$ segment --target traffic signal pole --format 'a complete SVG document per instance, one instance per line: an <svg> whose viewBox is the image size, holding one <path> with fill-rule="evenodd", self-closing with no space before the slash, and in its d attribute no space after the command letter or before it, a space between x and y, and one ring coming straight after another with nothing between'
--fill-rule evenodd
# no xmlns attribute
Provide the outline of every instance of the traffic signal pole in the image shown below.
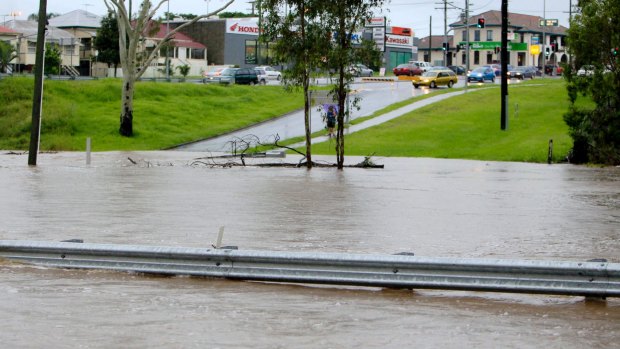
<svg viewBox="0 0 620 349"><path fill-rule="evenodd" d="M501 113L501 130L506 130L508 126L508 91L507 74L509 54L508 53L508 42L507 38L508 26L508 0L502 0L502 15L501 38Z"/></svg>

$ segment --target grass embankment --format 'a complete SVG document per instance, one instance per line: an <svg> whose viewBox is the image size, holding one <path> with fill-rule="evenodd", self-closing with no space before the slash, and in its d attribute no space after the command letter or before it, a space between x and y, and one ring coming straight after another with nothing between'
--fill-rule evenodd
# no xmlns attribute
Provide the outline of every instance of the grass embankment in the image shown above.
<svg viewBox="0 0 620 349"><path fill-rule="evenodd" d="M121 150L156 150L224 133L290 112L303 106L302 93L288 93L278 86L226 86L183 83L176 84L147 82L137 82L134 103L134 138L121 137L118 132L120 111L121 83L119 79L105 79L92 81L45 81L41 133L41 150L84 150L86 137L91 137L95 151ZM33 88L34 82L32 78L20 77L0 79L0 149L27 150L30 136Z"/></svg>
<svg viewBox="0 0 620 349"><path fill-rule="evenodd" d="M530 162L547 162L549 139L554 141L554 161L562 161L573 144L562 117L569 105L564 81L560 79L538 79L528 82L509 86L509 125L506 131L500 130L500 86L490 86L486 89L451 98L417 110L378 126L348 135L345 139L345 155L367 155L401 157L425 157ZM313 145L313 154L335 154L335 141Z"/></svg>

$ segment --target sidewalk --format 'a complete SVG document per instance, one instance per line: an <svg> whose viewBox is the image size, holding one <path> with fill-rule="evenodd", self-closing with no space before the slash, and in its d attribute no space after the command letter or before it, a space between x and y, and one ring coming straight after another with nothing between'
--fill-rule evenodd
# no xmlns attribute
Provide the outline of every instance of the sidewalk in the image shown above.
<svg viewBox="0 0 620 349"><path fill-rule="evenodd" d="M345 135L349 134L384 123L388 121L399 117L410 112L428 105L459 95L463 94L467 91L461 90L463 91L458 91L434 96L420 101L415 102L403 107L365 121L359 124L352 125L345 129ZM324 135L312 138L312 144L321 143L330 139L328 136ZM289 146L295 148L304 146L306 142L300 142ZM467 93L479 90L480 89L470 89Z"/></svg>

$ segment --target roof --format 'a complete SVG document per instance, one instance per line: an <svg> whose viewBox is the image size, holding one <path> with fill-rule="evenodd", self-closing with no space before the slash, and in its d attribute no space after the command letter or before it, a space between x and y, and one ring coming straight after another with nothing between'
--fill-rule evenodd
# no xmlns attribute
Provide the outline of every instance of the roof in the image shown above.
<svg viewBox="0 0 620 349"><path fill-rule="evenodd" d="M172 37L172 42L173 46L177 47L181 47L201 49L205 49L207 47L200 43L195 41L190 37L180 32L176 32ZM152 36L152 38L161 40L166 36L167 30L166 24L160 23L159 26L159 31ZM171 31L174 28L170 28Z"/></svg>
<svg viewBox="0 0 620 349"><path fill-rule="evenodd" d="M442 49L443 47L444 39L444 35L434 35L430 38L431 48L432 49ZM418 50L428 50L429 44L429 36L422 38L418 41L417 47L418 45ZM453 47L453 36L448 34L447 39L450 47Z"/></svg>
<svg viewBox="0 0 620 349"><path fill-rule="evenodd" d="M0 26L0 34L10 34L17 35L20 33L10 28L2 26Z"/></svg>
<svg viewBox="0 0 620 349"><path fill-rule="evenodd" d="M515 13L508 12L509 27L518 32L527 32L542 33L544 29L547 34L566 35L567 28L563 26L554 27L550 26L544 27L540 26L540 21L544 19L539 16L534 16ZM469 19L470 26L478 21L479 18L485 18L485 26L501 26L502 22L502 15L501 11L492 10L477 15L471 16ZM465 23L461 20L450 24L450 27L463 27Z"/></svg>
<svg viewBox="0 0 620 349"><path fill-rule="evenodd" d="M36 21L16 20L7 21L7 27L21 33L26 37L28 37L28 41L36 42L38 31L38 24ZM74 43L77 39L70 33L64 30L49 25L45 38L46 42L54 42L63 45L69 45Z"/></svg>
<svg viewBox="0 0 620 349"><path fill-rule="evenodd" d="M60 28L100 28L102 19L102 17L86 11L78 9L56 17L49 19L49 25L54 26Z"/></svg>

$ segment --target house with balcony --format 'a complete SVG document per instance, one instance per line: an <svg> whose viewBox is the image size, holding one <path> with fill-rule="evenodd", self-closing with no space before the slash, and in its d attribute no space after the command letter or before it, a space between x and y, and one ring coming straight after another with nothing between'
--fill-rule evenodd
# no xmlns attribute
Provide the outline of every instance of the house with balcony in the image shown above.
<svg viewBox="0 0 620 349"><path fill-rule="evenodd" d="M107 64L97 62L96 55L97 51L94 48L93 43L96 36L97 32L101 25L102 17L83 10L75 10L65 14L49 19L49 25L69 32L79 44L79 47L76 56L77 64L74 65L81 76L106 76L107 70Z"/></svg>
<svg viewBox="0 0 620 349"><path fill-rule="evenodd" d="M14 64L13 72L20 72L33 73L35 62L38 29L38 25L36 21L17 20L12 20L6 22L6 27L12 31L18 33L13 45L16 49L17 57ZM48 25L45 37L46 44L54 45L60 50L61 58L60 71L70 75L76 74L76 67L80 65L79 52L80 42L70 32Z"/></svg>

